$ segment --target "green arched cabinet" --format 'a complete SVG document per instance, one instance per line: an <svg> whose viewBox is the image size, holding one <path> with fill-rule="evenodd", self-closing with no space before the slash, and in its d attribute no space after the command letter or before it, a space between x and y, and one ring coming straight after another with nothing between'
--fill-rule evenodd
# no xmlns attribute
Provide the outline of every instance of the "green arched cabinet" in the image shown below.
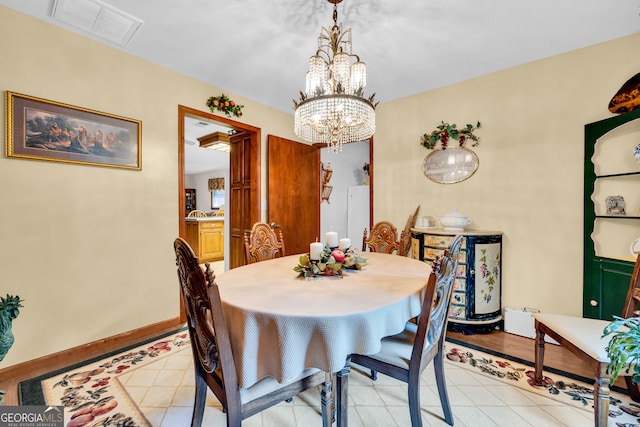
<svg viewBox="0 0 640 427"><path fill-rule="evenodd" d="M640 164L633 161L633 146L629 149L629 144L640 143L640 120L631 124L640 117L640 109L585 125L584 198L584 262L583 313L584 317L611 320L613 315L621 315L633 268L633 258L630 252L623 254L620 249L623 245L619 240L631 242L640 235L640 217L638 212L640 201ZM625 201L629 198L625 216L613 215L605 211L604 196L610 193L616 194L618 186L625 190ZM598 161L597 156L610 157L605 150L605 145L597 146L604 143L609 151L623 149L630 157L624 157L622 162L608 160L610 171L598 171L594 161ZM607 227L615 228L615 233L606 234ZM619 242L600 242L598 238L605 241L608 237ZM621 165L616 171L615 164Z"/></svg>

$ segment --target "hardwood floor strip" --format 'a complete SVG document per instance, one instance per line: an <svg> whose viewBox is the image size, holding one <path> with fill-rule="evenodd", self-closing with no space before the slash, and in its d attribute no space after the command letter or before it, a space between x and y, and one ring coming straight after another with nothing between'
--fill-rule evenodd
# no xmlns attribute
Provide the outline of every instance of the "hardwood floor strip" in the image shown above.
<svg viewBox="0 0 640 427"><path fill-rule="evenodd" d="M533 364L534 360L535 340L499 330L495 330L487 334L464 335L463 333L447 331L447 338L456 340L465 345L476 345L482 348L492 350L515 357ZM546 369L552 372L553 369L587 379L586 383L593 384L595 380L591 367L581 359L562 346L548 343L545 347L545 353L544 364ZM619 392L627 393L625 379L621 377L615 382L615 386L620 388Z"/></svg>

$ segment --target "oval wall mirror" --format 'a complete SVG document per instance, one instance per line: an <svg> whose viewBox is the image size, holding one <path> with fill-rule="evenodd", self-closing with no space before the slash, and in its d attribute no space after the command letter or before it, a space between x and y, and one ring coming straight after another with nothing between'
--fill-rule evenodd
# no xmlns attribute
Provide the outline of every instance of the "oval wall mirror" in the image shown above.
<svg viewBox="0 0 640 427"><path fill-rule="evenodd" d="M423 172L426 177L435 182L444 184L457 183L465 180L472 176L478 168L479 162L477 155L472 151L463 147L450 147L445 150L439 149L432 152L424 159L423 166Z"/></svg>

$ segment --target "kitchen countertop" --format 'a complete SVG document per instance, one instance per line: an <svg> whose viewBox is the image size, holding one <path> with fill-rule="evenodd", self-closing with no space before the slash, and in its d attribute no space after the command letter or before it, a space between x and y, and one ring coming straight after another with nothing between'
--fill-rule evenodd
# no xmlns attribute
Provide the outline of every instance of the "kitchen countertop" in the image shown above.
<svg viewBox="0 0 640 427"><path fill-rule="evenodd" d="M185 221L190 222L201 222L220 221L224 221L225 217L221 216L215 216L217 217L211 216L212 217L207 216L209 217L187 217L186 216Z"/></svg>

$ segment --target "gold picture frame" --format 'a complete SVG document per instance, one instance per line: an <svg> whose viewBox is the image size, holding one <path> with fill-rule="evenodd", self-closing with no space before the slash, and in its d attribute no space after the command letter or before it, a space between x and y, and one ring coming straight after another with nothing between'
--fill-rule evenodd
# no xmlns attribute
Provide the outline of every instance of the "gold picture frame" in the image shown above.
<svg viewBox="0 0 640 427"><path fill-rule="evenodd" d="M141 170L141 121L31 96L6 91L6 109L7 113L6 124L6 157L13 158L47 161L137 170Z"/></svg>

